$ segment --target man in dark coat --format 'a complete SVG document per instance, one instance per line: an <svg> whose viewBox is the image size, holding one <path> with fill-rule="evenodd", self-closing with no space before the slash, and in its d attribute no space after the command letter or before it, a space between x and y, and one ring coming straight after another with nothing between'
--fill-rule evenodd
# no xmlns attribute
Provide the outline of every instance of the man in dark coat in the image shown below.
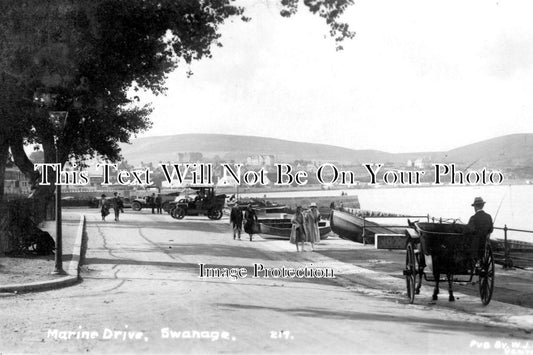
<svg viewBox="0 0 533 355"><path fill-rule="evenodd" d="M115 221L119 221L119 217L121 210L123 207L123 202L117 192L114 192L114 196L111 202L114 211L115 217Z"/></svg>
<svg viewBox="0 0 533 355"><path fill-rule="evenodd" d="M154 192L150 198L149 196L149 205L151 208L152 214L155 214L156 204L156 197Z"/></svg>
<svg viewBox="0 0 533 355"><path fill-rule="evenodd" d="M241 240L241 236L243 220L243 216L241 208L237 205L236 205L231 209L230 216L230 223L232 224L233 232L233 239L235 240L237 235L239 240Z"/></svg>
<svg viewBox="0 0 533 355"><path fill-rule="evenodd" d="M251 204L248 204L248 205L245 211L244 218L245 222L244 223L244 228L245 232L249 234L250 240L251 241L252 241L252 237L254 233L257 233L258 227L258 219L256 214Z"/></svg>
<svg viewBox="0 0 533 355"><path fill-rule="evenodd" d="M478 250L478 257L481 257L484 249L485 244L489 234L493 232L493 223L492 219L490 215L483 211L483 208L486 202L480 197L476 197L472 205L475 210L475 214L469 219L468 226L473 236L475 236L476 241L473 244L473 251Z"/></svg>
<svg viewBox="0 0 533 355"><path fill-rule="evenodd" d="M158 194L156 198L155 197L155 201L157 212L157 214L162 214L162 199L161 194Z"/></svg>

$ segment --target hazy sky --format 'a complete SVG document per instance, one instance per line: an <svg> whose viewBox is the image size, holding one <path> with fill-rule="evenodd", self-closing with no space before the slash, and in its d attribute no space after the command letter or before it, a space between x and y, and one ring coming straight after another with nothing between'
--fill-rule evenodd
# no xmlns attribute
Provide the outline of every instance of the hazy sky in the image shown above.
<svg viewBox="0 0 533 355"><path fill-rule="evenodd" d="M251 22L246 23L236 20L221 27L223 48L214 49L214 57L192 64L194 75L187 80L185 67L169 76L167 96L147 98L154 106L153 129L142 136L151 136L186 133L217 133L251 135L336 145L357 149L376 149L393 152L445 150L505 134L533 132L533 25L530 1L451 1L373 0L357 1L343 17L357 33L355 38L344 43L345 51L335 51L335 45L321 19L308 13L302 3L298 15L288 19L279 16L278 0L244 1Z"/></svg>

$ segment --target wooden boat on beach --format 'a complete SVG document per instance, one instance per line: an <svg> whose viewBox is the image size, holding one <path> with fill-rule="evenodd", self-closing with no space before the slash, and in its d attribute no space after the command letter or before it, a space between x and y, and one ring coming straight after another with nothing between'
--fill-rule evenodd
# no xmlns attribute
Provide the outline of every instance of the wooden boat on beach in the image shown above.
<svg viewBox="0 0 533 355"><path fill-rule="evenodd" d="M271 196L263 198L241 198L235 202L237 205L244 208L250 203L255 210L266 210L270 213L284 213L293 214L298 206L308 207L312 203L316 203L319 211L322 216L329 216L332 205L338 206L342 206L346 208L360 208L358 197L355 195L343 195L341 196L313 196L291 197L281 197ZM232 203L227 205L232 208Z"/></svg>
<svg viewBox="0 0 533 355"><path fill-rule="evenodd" d="M257 199L247 199L245 200L239 200L233 203L228 203L228 207L232 207L236 205L240 207L243 211L250 204L257 214L273 214L286 213L291 210L285 205L275 203L271 203L270 201L261 200Z"/></svg>
<svg viewBox="0 0 533 355"><path fill-rule="evenodd" d="M365 239L365 243L374 243L374 234L398 234L398 231L390 228L382 227L377 223L368 220L351 213L337 210L332 210L330 216L330 224L331 230L342 238L351 240L356 242L363 243L363 232Z"/></svg>
<svg viewBox="0 0 533 355"><path fill-rule="evenodd" d="M271 238L280 239L289 239L292 227L291 219L259 219L261 235L267 239ZM327 239L329 231L331 233L331 229L326 221L319 221L319 231L321 240Z"/></svg>

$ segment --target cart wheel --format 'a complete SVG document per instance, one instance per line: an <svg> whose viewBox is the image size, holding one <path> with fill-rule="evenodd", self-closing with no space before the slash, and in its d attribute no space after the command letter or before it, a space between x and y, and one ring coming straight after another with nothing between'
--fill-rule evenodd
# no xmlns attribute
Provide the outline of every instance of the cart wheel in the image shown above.
<svg viewBox="0 0 533 355"><path fill-rule="evenodd" d="M407 295L409 299L409 303L412 304L414 301L415 296L416 276L416 266L414 249L413 242L409 241L406 247L406 266L404 272L405 278L406 276Z"/></svg>
<svg viewBox="0 0 533 355"><path fill-rule="evenodd" d="M183 219L185 215L185 211L182 207L178 207L174 209L173 209L171 213L171 216L176 219Z"/></svg>
<svg viewBox="0 0 533 355"><path fill-rule="evenodd" d="M481 269L479 272L479 287L480 295L483 305L488 305L490 302L493 293L495 272L494 269L494 260L491 247L489 243L487 243L484 255L481 261Z"/></svg>

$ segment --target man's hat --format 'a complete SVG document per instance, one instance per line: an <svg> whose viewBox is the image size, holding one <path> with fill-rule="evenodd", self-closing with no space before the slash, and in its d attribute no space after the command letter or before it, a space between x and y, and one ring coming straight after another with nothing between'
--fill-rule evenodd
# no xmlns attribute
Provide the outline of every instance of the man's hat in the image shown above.
<svg viewBox="0 0 533 355"><path fill-rule="evenodd" d="M476 197L474 200L474 201L471 206L482 206L486 203L485 202L481 197Z"/></svg>
<svg viewBox="0 0 533 355"><path fill-rule="evenodd" d="M309 205L310 208L315 207L317 207L317 204L314 202Z"/></svg>

